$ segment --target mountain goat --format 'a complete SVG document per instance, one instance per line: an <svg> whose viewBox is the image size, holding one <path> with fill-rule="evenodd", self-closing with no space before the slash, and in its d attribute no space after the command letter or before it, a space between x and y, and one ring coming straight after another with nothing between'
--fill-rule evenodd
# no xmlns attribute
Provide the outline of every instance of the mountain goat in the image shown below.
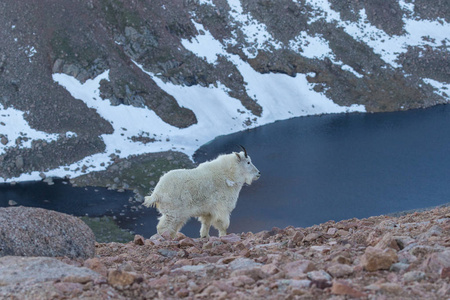
<svg viewBox="0 0 450 300"><path fill-rule="evenodd" d="M243 151L239 153L235 152L228 154L222 155L211 161L205 162L193 169L179 169L170 171L161 177L152 194L145 197L144 205L148 207L155 206L161 214L157 228L159 235L167 231L173 239L176 234L191 217L197 217L201 224L200 237L209 237L210 225L214 226L219 232L219 236L225 235L230 223L230 214L236 205L239 193L244 183L249 185L260 177L260 172L252 163L245 148L241 146Z"/></svg>

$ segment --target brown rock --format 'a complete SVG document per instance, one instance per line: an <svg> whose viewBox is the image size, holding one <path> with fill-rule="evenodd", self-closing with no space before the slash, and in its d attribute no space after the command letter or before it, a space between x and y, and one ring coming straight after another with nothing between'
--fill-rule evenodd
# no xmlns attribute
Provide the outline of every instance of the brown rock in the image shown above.
<svg viewBox="0 0 450 300"><path fill-rule="evenodd" d="M300 278L305 277L306 273L315 270L315 265L309 260L299 260L287 264L283 267L283 271L285 271L288 278Z"/></svg>
<svg viewBox="0 0 450 300"><path fill-rule="evenodd" d="M97 258L91 258L93 259L89 259L84 262L84 266L106 277L108 272L108 271L105 265Z"/></svg>
<svg viewBox="0 0 450 300"><path fill-rule="evenodd" d="M391 233L386 233L381 239L375 246L377 248L382 249L391 248L397 251L400 250L399 246L396 239L393 237Z"/></svg>
<svg viewBox="0 0 450 300"><path fill-rule="evenodd" d="M256 267L254 268L250 268L240 269L233 271L230 275L230 277L235 277L246 276L251 278L256 281L267 277L266 273L263 272L260 267Z"/></svg>
<svg viewBox="0 0 450 300"><path fill-rule="evenodd" d="M301 242L304 238L304 234L302 232L298 231L296 231L292 237L291 241L297 244Z"/></svg>
<svg viewBox="0 0 450 300"><path fill-rule="evenodd" d="M443 278L450 278L450 267L445 267L441 270L440 277Z"/></svg>
<svg viewBox="0 0 450 300"><path fill-rule="evenodd" d="M346 276L353 274L354 270L353 267L345 264L337 264L330 266L327 270L329 274L331 274L334 278L338 278Z"/></svg>
<svg viewBox="0 0 450 300"><path fill-rule="evenodd" d="M444 250L446 251L433 253L429 255L428 256L423 263L422 267L425 272L427 272L437 274L441 274L442 270L445 268L449 268L450 266L450 250Z"/></svg>
<svg viewBox="0 0 450 300"><path fill-rule="evenodd" d="M212 284L218 288L222 291L224 291L228 293L232 293L232 292L236 291L236 287L221 280L217 280L212 283Z"/></svg>
<svg viewBox="0 0 450 300"><path fill-rule="evenodd" d="M327 232L327 234L331 235L332 236L333 236L337 233L338 229L336 228L329 228Z"/></svg>
<svg viewBox="0 0 450 300"><path fill-rule="evenodd" d="M175 295L176 295L176 297L180 298L184 298L188 296L189 296L189 290L185 288L180 289L179 291L177 291Z"/></svg>
<svg viewBox="0 0 450 300"><path fill-rule="evenodd" d="M134 244L137 245L144 245L145 243L145 238L143 236L139 235L135 235L134 240Z"/></svg>
<svg viewBox="0 0 450 300"><path fill-rule="evenodd" d="M317 271L312 271L307 273L307 277L311 280L311 284L316 286L318 288L322 289L332 286L331 282L332 278L331 277L328 273L323 270L319 270Z"/></svg>
<svg viewBox="0 0 450 300"><path fill-rule="evenodd" d="M231 279L231 283L233 286L240 287L247 285L251 285L251 284L255 283L255 280L252 278L248 276L244 275L240 275L232 278Z"/></svg>
<svg viewBox="0 0 450 300"><path fill-rule="evenodd" d="M339 255L335 257L331 260L334 262L341 264L345 264L349 265L353 263L352 262L350 258L343 255Z"/></svg>
<svg viewBox="0 0 450 300"><path fill-rule="evenodd" d="M195 246L195 244L192 238L187 237L187 238L182 239L179 243L180 247L191 247Z"/></svg>
<svg viewBox="0 0 450 300"><path fill-rule="evenodd" d="M388 282L389 283L384 283L380 284L380 290L384 292L385 293L399 295L403 293L403 287L396 283L392 283Z"/></svg>
<svg viewBox="0 0 450 300"><path fill-rule="evenodd" d="M303 238L303 241L307 242L311 242L317 240L322 234L320 233L314 232L307 235L307 236Z"/></svg>
<svg viewBox="0 0 450 300"><path fill-rule="evenodd" d="M385 270L389 269L392 264L398 261L398 256L394 249L388 248L384 250L377 248L369 246L366 250L364 254L361 258L361 265L364 269L368 271Z"/></svg>
<svg viewBox="0 0 450 300"><path fill-rule="evenodd" d="M332 294L339 295L346 295L355 298L361 298L366 296L366 294L365 294L351 286L348 282L341 280L334 280L332 284L331 291Z"/></svg>
<svg viewBox="0 0 450 300"><path fill-rule="evenodd" d="M134 273L118 270L113 270L108 273L108 283L113 286L115 287L122 286L120 287L128 286L139 280L139 277Z"/></svg>
<svg viewBox="0 0 450 300"><path fill-rule="evenodd" d="M228 235L220 237L220 241L224 243L236 243L241 241L241 239L238 235L234 234L228 234Z"/></svg>
<svg viewBox="0 0 450 300"><path fill-rule="evenodd" d="M275 264L267 264L262 266L261 269L267 276L273 275L279 272L279 270Z"/></svg>

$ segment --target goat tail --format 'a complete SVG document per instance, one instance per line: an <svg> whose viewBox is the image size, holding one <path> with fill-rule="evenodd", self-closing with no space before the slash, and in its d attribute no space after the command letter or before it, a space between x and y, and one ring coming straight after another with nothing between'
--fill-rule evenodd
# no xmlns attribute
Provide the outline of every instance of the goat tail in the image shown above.
<svg viewBox="0 0 450 300"><path fill-rule="evenodd" d="M152 194L151 196L145 196L144 199L145 200L143 204L144 206L149 207L153 207L158 208L159 206L159 197L155 196L157 195Z"/></svg>

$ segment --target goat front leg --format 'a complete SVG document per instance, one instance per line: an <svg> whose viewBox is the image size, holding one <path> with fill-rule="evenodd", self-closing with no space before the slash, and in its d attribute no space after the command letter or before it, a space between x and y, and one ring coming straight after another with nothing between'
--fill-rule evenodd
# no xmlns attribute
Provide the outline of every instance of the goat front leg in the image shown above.
<svg viewBox="0 0 450 300"><path fill-rule="evenodd" d="M201 223L200 236L202 238L208 238L210 237L209 233L212 219L210 215L206 215L198 218L198 219Z"/></svg>

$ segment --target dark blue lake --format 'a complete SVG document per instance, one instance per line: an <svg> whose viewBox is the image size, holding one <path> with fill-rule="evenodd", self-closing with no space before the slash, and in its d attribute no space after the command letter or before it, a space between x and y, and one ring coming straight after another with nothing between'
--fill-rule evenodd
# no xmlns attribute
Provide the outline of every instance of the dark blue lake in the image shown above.
<svg viewBox="0 0 450 300"><path fill-rule="evenodd" d="M450 202L450 106L442 105L433 108L403 112L368 114L337 114L296 118L217 138L199 149L194 157L197 162L213 159L219 154L239 150L239 143L245 146L254 163L262 173L262 177L252 185L243 188L236 208L232 214L229 232L239 232L269 230L273 227L285 227L290 225L303 227L331 220L341 220L355 217L360 218L440 205ZM8 206L8 200L14 200L21 205L42 207L77 215L101 216L105 215L114 216L118 225L148 237L156 232L157 211L141 207L130 199L132 192L119 193L100 188L76 188L59 181L53 187L43 183L21 183L14 185L0 184L0 207ZM181 231L187 235L197 237L200 226L197 221L192 220Z"/></svg>
<svg viewBox="0 0 450 300"><path fill-rule="evenodd" d="M450 106L445 105L423 110L373 114L339 114L296 118L279 122L251 130L217 138L197 151L195 160L202 161L215 157L217 153L238 150L237 143L245 146L254 163L262 173L261 178L251 186L243 188L237 206L232 215L230 232L267 230L274 226L283 228L290 225L303 227L331 220L341 220L355 217L359 218L439 205L450 202Z"/></svg>

